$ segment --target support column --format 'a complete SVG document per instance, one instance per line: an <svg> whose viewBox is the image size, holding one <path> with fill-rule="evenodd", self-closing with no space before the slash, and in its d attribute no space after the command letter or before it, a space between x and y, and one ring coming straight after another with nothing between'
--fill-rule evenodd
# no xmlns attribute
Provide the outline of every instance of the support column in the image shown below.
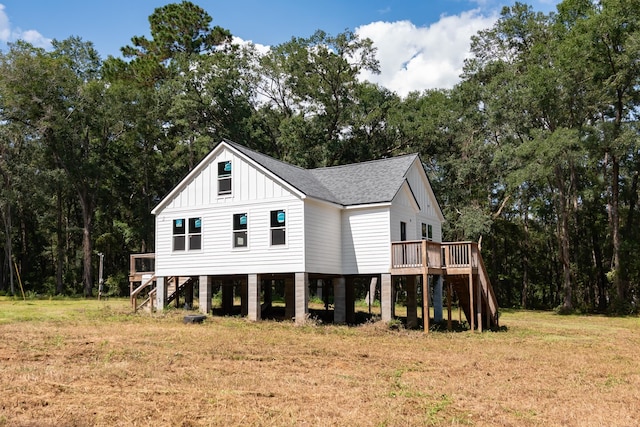
<svg viewBox="0 0 640 427"><path fill-rule="evenodd" d="M342 324L346 322L346 281L344 277L333 279L334 289L334 323L338 324Z"/></svg>
<svg viewBox="0 0 640 427"><path fill-rule="evenodd" d="M167 302L167 285L165 277L156 277L156 304L157 310L163 311L166 306Z"/></svg>
<svg viewBox="0 0 640 427"><path fill-rule="evenodd" d="M295 319L296 323L301 324L305 322L307 318L308 310L308 273L295 273Z"/></svg>
<svg viewBox="0 0 640 427"><path fill-rule="evenodd" d="M439 274L436 278L434 285L433 303L434 309L434 322L438 323L442 322L443 318L443 276Z"/></svg>
<svg viewBox="0 0 640 427"><path fill-rule="evenodd" d="M370 281L369 288L369 289L366 297L369 311L370 316L372 311L372 306L375 300L376 290L378 281L378 277L373 276Z"/></svg>
<svg viewBox="0 0 640 427"><path fill-rule="evenodd" d="M452 287L451 283L447 282L447 306L448 310L447 327L448 331L452 331Z"/></svg>
<svg viewBox="0 0 640 427"><path fill-rule="evenodd" d="M478 275L474 275L475 287L477 291L476 300L476 311L477 321L476 321L478 332L482 332L483 328L482 315L482 305L481 288Z"/></svg>
<svg viewBox="0 0 640 427"><path fill-rule="evenodd" d="M392 320L393 306L392 278L391 274L381 274L381 320L387 322Z"/></svg>
<svg viewBox="0 0 640 427"><path fill-rule="evenodd" d="M260 282L257 274L250 274L246 283L247 295L247 316L249 320L253 321L257 321L261 319L260 292Z"/></svg>
<svg viewBox="0 0 640 427"><path fill-rule="evenodd" d="M191 277L188 284L185 287L185 303L184 308L188 310L192 310L193 308L194 290L193 281L193 277Z"/></svg>
<svg viewBox="0 0 640 427"><path fill-rule="evenodd" d="M407 328L412 329L416 327L418 323L417 320L417 315L416 280L416 276L411 275L406 277L406 290L407 324Z"/></svg>
<svg viewBox="0 0 640 427"><path fill-rule="evenodd" d="M231 315L233 311L234 293L233 285L233 281L227 280L222 283L222 309L223 315Z"/></svg>
<svg viewBox="0 0 640 427"><path fill-rule="evenodd" d="M355 324L355 281L353 276L349 276L346 280L345 290L346 310L346 322L349 324Z"/></svg>
<svg viewBox="0 0 640 427"><path fill-rule="evenodd" d="M262 280L262 291L264 295L264 301L265 311L269 311L272 309L273 297L272 295L273 293L274 280Z"/></svg>
<svg viewBox="0 0 640 427"><path fill-rule="evenodd" d="M429 302L430 300L428 274L426 268L425 270L424 268L422 276L423 296L423 329L425 333L429 333L430 324L429 326L430 320L430 315Z"/></svg>
<svg viewBox="0 0 640 427"><path fill-rule="evenodd" d="M240 281L240 288L239 290L241 302L241 316L247 316L248 314L248 279L243 277Z"/></svg>
<svg viewBox="0 0 640 427"><path fill-rule="evenodd" d="M285 317L288 319L293 319L295 316L295 291L294 282L293 278L288 276L284 279L285 295Z"/></svg>
<svg viewBox="0 0 640 427"><path fill-rule="evenodd" d="M324 300L323 295L324 297L324 284L322 279L318 279L317 281L316 290L316 296L319 300L320 299Z"/></svg>
<svg viewBox="0 0 640 427"><path fill-rule="evenodd" d="M470 330L473 331L475 330L475 318L474 311L475 307L474 300L473 277L473 273L468 273L468 282L469 304L469 312Z"/></svg>
<svg viewBox="0 0 640 427"><path fill-rule="evenodd" d="M211 313L212 307L212 282L210 276L199 276L199 309L201 313L206 314Z"/></svg>

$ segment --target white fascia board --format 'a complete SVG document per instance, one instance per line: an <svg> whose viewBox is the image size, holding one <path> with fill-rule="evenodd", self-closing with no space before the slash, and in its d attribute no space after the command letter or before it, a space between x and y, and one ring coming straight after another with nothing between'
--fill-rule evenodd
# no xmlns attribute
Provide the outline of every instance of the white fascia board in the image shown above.
<svg viewBox="0 0 640 427"><path fill-rule="evenodd" d="M365 209L383 207L390 207L392 204L392 202L382 202L380 203L374 203L358 205L352 205L346 206L343 208L347 210L360 209Z"/></svg>

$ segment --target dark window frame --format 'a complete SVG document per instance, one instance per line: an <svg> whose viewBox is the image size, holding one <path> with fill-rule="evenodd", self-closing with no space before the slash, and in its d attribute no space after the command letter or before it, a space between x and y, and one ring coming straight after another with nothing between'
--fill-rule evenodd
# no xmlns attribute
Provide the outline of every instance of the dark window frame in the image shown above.
<svg viewBox="0 0 640 427"><path fill-rule="evenodd" d="M187 228L186 226L186 222L184 218L177 218L172 221L172 251L176 252L179 251L186 251L186 232Z"/></svg>
<svg viewBox="0 0 640 427"><path fill-rule="evenodd" d="M189 250L202 250L202 217L195 217L193 218L189 218L188 223L188 240Z"/></svg>
<svg viewBox="0 0 640 427"><path fill-rule="evenodd" d="M270 211L270 246L286 246L287 242L286 221L287 213L285 209L279 209ZM281 221L280 219L280 215L283 215Z"/></svg>
<svg viewBox="0 0 640 427"><path fill-rule="evenodd" d="M217 192L218 196L228 196L232 194L232 161L222 161L218 162L217 179L217 186L218 184ZM226 165L229 165L228 171Z"/></svg>
<svg viewBox="0 0 640 427"><path fill-rule="evenodd" d="M234 249L243 249L248 248L248 215L245 211L245 213L241 213L233 214L232 231L232 245ZM244 238L244 241L239 240L240 238ZM244 224L242 218L242 217L244 217Z"/></svg>

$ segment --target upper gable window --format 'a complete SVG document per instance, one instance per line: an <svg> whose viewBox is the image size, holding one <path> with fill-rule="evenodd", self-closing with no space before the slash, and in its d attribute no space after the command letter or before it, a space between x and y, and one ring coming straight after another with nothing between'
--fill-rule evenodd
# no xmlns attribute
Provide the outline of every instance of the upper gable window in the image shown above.
<svg viewBox="0 0 640 427"><path fill-rule="evenodd" d="M271 245L286 245L286 214L284 210L276 210L270 212L270 218L271 240Z"/></svg>
<svg viewBox="0 0 640 427"><path fill-rule="evenodd" d="M218 195L230 195L232 192L232 165L231 161L223 161L218 163Z"/></svg>

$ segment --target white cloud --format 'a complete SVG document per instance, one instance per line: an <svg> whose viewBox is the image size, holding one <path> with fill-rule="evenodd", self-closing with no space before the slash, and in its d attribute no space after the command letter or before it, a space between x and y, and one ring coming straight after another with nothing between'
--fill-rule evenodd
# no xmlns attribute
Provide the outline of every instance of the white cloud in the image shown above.
<svg viewBox="0 0 640 427"><path fill-rule="evenodd" d="M361 78L381 85L397 93L401 96L406 96L409 92L437 88L452 88L459 80L464 60L469 56L470 40L479 30L491 27L497 19L497 14L483 15L477 9L450 16L443 16L436 22L427 27L417 27L409 21L385 22L376 22L356 28L355 32L362 38L370 38L377 49L377 57L380 63L380 74L362 73Z"/></svg>
<svg viewBox="0 0 640 427"><path fill-rule="evenodd" d="M36 47L49 48L51 47L51 39L45 37L36 30L28 30L24 31L19 28L12 28L12 26L8 16L5 11L5 6L0 3L0 43L5 43L19 40L23 40L30 43Z"/></svg>
<svg viewBox="0 0 640 427"><path fill-rule="evenodd" d="M0 42L7 42L9 39L11 31L10 30L10 23L8 17L4 11L5 7L3 4L0 4Z"/></svg>

